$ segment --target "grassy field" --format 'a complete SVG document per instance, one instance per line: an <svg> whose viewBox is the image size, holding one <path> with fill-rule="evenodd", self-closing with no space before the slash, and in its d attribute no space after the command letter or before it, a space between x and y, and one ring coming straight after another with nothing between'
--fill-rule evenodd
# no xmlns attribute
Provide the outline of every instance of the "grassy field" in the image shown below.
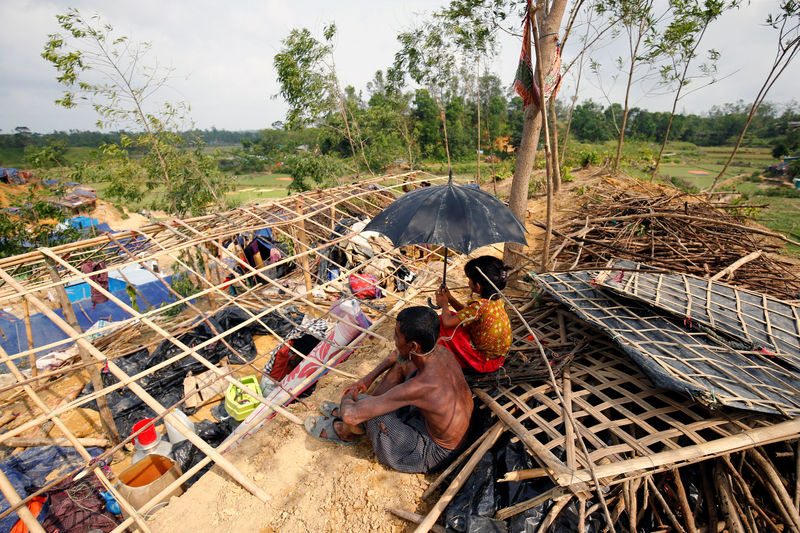
<svg viewBox="0 0 800 533"><path fill-rule="evenodd" d="M771 154L770 148L742 148L738 152L727 172L724 179L734 178L732 188L743 195L748 205L768 205L753 214L765 227L800 241L800 198L763 195L764 189L792 185L788 182L761 180L760 177L769 166L779 163ZM673 154L660 166L659 173L676 177L700 189L707 188L722 168L730 153L732 147L696 147L679 145L669 148L667 152ZM789 245L787 251L792 255L800 257L800 247ZM707 175L692 174L691 170L708 171Z"/></svg>
<svg viewBox="0 0 800 533"><path fill-rule="evenodd" d="M236 183L234 190L227 193L226 198L237 203L248 203L264 199L283 197L288 196L288 186L291 182L288 174L258 173L251 173L240 175L232 176Z"/></svg>

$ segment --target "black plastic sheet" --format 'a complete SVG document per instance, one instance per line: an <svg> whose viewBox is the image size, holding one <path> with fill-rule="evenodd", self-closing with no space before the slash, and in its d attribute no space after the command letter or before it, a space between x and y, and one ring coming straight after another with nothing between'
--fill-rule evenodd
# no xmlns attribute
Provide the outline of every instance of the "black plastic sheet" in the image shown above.
<svg viewBox="0 0 800 533"><path fill-rule="evenodd" d="M481 459L464 485L445 510L444 515L445 525L448 531L461 533L536 532L552 506L554 501L548 500L504 521L493 519L497 510L532 499L553 488L554 484L547 477L515 482L496 482L510 471L534 468L539 466L521 442L511 442L511 435L507 433ZM577 503L573 501L563 509L548 530L552 533L573 533L577 531L579 514ZM597 533L605 522L600 512L586 517L583 533ZM485 431L485 422L472 421L478 428L475 433ZM595 503L589 499L586 503L587 508Z"/></svg>
<svg viewBox="0 0 800 533"><path fill-rule="evenodd" d="M83 464L85 461L75 449L70 447L47 446L49 447L30 447L0 463L0 469L5 474L20 497L24 498L46 484L46 478L53 472L59 475L71 467ZM11 513L0 521L0 532L5 532L10 530L18 520L16 513ZM87 452L94 457L100 455L105 450L95 447L88 447ZM4 511L10 507L4 496L0 495L0 511Z"/></svg>
<svg viewBox="0 0 800 533"><path fill-rule="evenodd" d="M225 336L225 340L244 360L235 355L223 342L217 341L200 349L198 353L214 365L226 357L234 364L250 361L257 355L253 336L274 333L285 337L305 316L292 305L280 310L269 313L261 318L263 325L253 322ZM180 359L136 381L163 406L170 407L183 398L183 381L188 373L199 374L208 369L189 354ZM140 420L158 415L131 391L126 386L105 396L119 432L123 436L129 435L134 424ZM237 326L250 319L251 315L239 308L225 308L206 320L198 319L194 328L178 337L180 341L189 346L195 346ZM164 340L149 354L146 348L114 361L129 377L163 362L180 353L181 349L169 340ZM119 382L107 369L102 375L104 385L109 386ZM90 382L82 391L81 396L94 392ZM97 404L93 401L86 406L97 410ZM186 408L187 414L191 415L194 411ZM250 310L255 316L259 313L254 310Z"/></svg>

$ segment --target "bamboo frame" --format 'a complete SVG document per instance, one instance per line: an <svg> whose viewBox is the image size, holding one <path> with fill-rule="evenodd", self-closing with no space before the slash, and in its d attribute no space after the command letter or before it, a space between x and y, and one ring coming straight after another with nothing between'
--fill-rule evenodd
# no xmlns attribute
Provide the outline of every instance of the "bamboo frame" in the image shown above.
<svg viewBox="0 0 800 533"><path fill-rule="evenodd" d="M0 351L0 362L14 369L16 360L32 361L35 354L77 343L79 352L87 356L80 364L64 367L29 378L17 372L17 386L40 407L31 420L21 420L0 437L0 443L19 443L20 434L51 420L61 428L60 415L126 387L180 431L206 455L200 462L172 485L182 483L210 462L215 462L241 485L265 502L269 496L220 454L235 443L215 449L171 418L168 407L157 402L137 381L189 356L217 374L217 378L247 388L204 358L199 351L219 341L237 354L224 338L242 328L258 326L275 335L266 322L266 315L298 304L330 319L330 308L314 301L309 284L315 280L315 264L332 247L346 242L352 234L348 231L330 236L337 220L355 213L371 216L396 199L397 193L382 184L399 185L401 177L377 178L325 191L311 191L288 198L187 220L178 220L56 247L40 249L12 258L0 259L0 306L22 301L45 316L67 335L66 339L26 348L11 354ZM172 293L176 300L159 308L149 307L141 313L90 278L95 275L134 265L146 266L151 261L169 261L198 280L201 291L185 297ZM50 290L62 294L66 285L82 281L103 295L129 317L98 330L106 336L90 341L69 311L73 310L66 297L61 299L68 320L61 319L41 296ZM242 232L270 228L276 237L290 240L294 227L303 228L293 254L272 265L255 268L232 254L221 245ZM118 382L106 387L97 382L93 393L50 407L36 401L35 385L49 379L58 379L82 368L96 373L98 365L105 365ZM209 321L199 302L221 308L233 307L244 311L244 322L223 330L214 329L211 338L190 347L177 338L194 325L190 314ZM124 373L114 360L131 352L137 340L150 332L145 347L166 341L175 347L174 355L131 376ZM305 292L289 291L278 299L263 288L285 289L282 281L271 278L270 271L291 262L298 266ZM368 329L357 327L361 333L352 344L338 347L352 352L363 339L376 335L372 330L418 293L419 287L404 294L387 291L396 304ZM119 532L132 525L143 531L149 531L141 516L116 493L117 498L130 516L117 528ZM81 445L99 442L76 438L63 426L64 438L58 441L82 450ZM77 267L88 259L107 262L105 268L86 275ZM25 500L9 495L12 507L8 512L26 513ZM324 372L331 371L354 377L325 363L305 382L310 382ZM277 404L269 412L277 411L297 424L301 420ZM168 318L165 312L182 306L188 309L178 318ZM401 260L396 251L383 251L375 257ZM100 471L86 453L84 471ZM343 277L361 267L340 265ZM238 295L229 294L227 286L239 287ZM323 288L335 283L331 280L316 285ZM200 268L194 257L203 257ZM434 282L423 275L422 283ZM404 176L417 176L417 171ZM137 297L145 296L137 289Z"/></svg>

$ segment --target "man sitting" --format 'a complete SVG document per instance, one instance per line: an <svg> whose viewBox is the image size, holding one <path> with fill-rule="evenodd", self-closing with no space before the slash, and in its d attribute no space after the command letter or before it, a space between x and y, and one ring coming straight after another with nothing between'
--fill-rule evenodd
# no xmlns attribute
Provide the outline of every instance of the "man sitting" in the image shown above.
<svg viewBox="0 0 800 533"><path fill-rule="evenodd" d="M396 349L369 374L345 389L340 406L324 401L319 408L326 416L310 417L305 424L307 431L316 438L348 445L355 445L362 434L367 433L380 462L399 471L411 473L426 473L443 467L456 457L466 442L473 405L472 396L459 365L451 352L437 343L439 332L439 318L436 312L426 307L409 307L397 315L394 337ZM387 372L370 396L364 393L383 372Z"/></svg>

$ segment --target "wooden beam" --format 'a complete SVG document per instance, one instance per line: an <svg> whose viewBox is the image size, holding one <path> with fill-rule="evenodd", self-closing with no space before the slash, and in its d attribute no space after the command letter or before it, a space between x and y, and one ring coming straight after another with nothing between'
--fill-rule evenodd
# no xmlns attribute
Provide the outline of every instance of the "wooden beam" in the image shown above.
<svg viewBox="0 0 800 533"><path fill-rule="evenodd" d="M45 254L45 249L39 249L44 254L48 272L52 280L57 283L54 288L67 323L78 332L82 332L72 305L67 294L63 283L56 269L56 262ZM114 419L107 402L105 396L96 398L101 420L108 435L115 444L120 442L120 437ZM89 373L94 390L98 391L104 388L101 375L96 365L90 365L86 367ZM79 344L78 348L80 356L82 362L87 363L93 361L86 349Z"/></svg>
<svg viewBox="0 0 800 533"><path fill-rule="evenodd" d="M469 477L479 461L482 459L485 454L495 443L506 428L502 425L495 425L481 445L477 449L453 481L416 529L414 533L426 533L431 530L441 514Z"/></svg>

